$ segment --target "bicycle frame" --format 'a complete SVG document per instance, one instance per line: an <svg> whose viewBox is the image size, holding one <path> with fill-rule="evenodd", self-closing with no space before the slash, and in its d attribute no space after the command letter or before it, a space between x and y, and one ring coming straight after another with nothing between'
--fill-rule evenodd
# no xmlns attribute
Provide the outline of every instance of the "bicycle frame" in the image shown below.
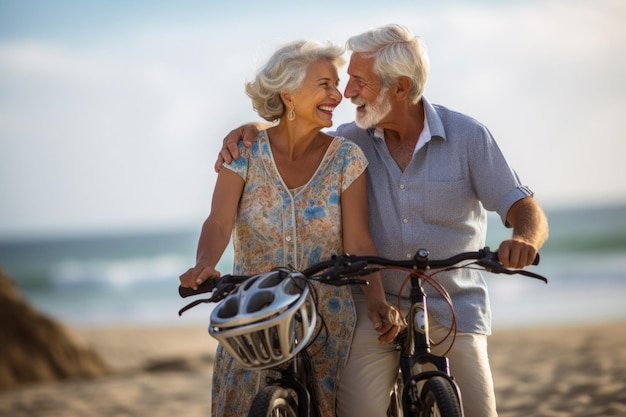
<svg viewBox="0 0 626 417"><path fill-rule="evenodd" d="M426 296L419 276L412 273L410 277L410 297L411 303L407 319L407 326L405 335L399 339L400 361L399 367L402 377L402 408L404 416L416 412L415 405L420 409L424 407L420 399L418 383L422 381L437 375L448 379L453 387L459 402L462 406L460 390L450 374L449 363L447 357L432 354L430 349L429 332ZM423 365L428 363L433 364L437 371L422 371L417 373L413 372L416 364Z"/></svg>

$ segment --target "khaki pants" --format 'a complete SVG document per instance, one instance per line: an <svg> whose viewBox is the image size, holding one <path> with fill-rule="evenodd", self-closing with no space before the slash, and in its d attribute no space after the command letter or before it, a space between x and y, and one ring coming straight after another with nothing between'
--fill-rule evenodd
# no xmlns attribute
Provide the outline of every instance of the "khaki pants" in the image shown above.
<svg viewBox="0 0 626 417"><path fill-rule="evenodd" d="M366 300L363 294L355 293L354 297L358 318L348 362L340 377L337 399L337 417L385 417L389 399L389 395L394 383L398 368L399 354L392 345L381 345L377 339L378 335L368 317ZM451 372L460 388L463 402L465 417L493 417L497 416L493 383L487 352L487 335L458 333L453 348L447 355L450 361ZM431 320L429 329L431 340L438 341L447 333L448 329ZM434 354L442 354L448 347L442 345L431 348Z"/></svg>

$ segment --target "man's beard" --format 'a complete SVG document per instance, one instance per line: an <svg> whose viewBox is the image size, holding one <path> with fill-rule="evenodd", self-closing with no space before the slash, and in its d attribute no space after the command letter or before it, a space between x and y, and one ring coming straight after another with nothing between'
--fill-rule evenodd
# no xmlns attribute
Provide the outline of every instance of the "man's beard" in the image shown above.
<svg viewBox="0 0 626 417"><path fill-rule="evenodd" d="M378 95L375 102L372 104L367 104L358 96L351 99L352 103L358 106L359 105L366 104L365 110L366 109L364 113L356 112L356 121L357 126L364 129L372 127L376 127L377 124L381 122L383 118L387 116L391 110L391 104L387 97L388 89L382 89Z"/></svg>

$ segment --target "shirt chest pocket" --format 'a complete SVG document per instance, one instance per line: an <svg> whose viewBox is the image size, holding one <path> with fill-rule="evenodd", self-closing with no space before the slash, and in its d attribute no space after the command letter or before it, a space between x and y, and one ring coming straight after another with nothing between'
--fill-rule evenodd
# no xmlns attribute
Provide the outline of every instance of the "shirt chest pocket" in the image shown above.
<svg viewBox="0 0 626 417"><path fill-rule="evenodd" d="M462 221L467 217L467 211L470 206L468 202L471 198L472 190L464 179L445 182L426 182L425 193L424 197L425 201L424 207L425 221L432 224L447 224Z"/></svg>

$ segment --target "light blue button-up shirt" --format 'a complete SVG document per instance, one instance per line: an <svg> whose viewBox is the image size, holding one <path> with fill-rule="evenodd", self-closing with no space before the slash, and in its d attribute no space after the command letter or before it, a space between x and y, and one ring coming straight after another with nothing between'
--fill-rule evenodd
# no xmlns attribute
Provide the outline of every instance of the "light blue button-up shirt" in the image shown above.
<svg viewBox="0 0 626 417"><path fill-rule="evenodd" d="M422 133L411 162L403 173L392 158L379 131L358 128L354 122L338 126L336 134L351 140L360 146L368 160L368 197L370 217L370 232L380 255L394 259L409 258L420 248L429 249L431 259L440 259L466 251L475 251L484 247L486 236L486 210L498 212L504 223L508 211L515 202L533 193L530 189L522 185L517 175L509 165L487 128L472 118L438 105L432 105L423 97L427 128ZM459 331L491 334L491 314L486 282L478 271L458 270L437 275L437 279L446 289L452 298ZM430 316L445 326L451 326L451 313L446 301L429 286L425 286L427 296ZM383 279L385 291L395 299L402 289L402 296L408 297L408 286L401 288L405 274L384 270Z"/></svg>

